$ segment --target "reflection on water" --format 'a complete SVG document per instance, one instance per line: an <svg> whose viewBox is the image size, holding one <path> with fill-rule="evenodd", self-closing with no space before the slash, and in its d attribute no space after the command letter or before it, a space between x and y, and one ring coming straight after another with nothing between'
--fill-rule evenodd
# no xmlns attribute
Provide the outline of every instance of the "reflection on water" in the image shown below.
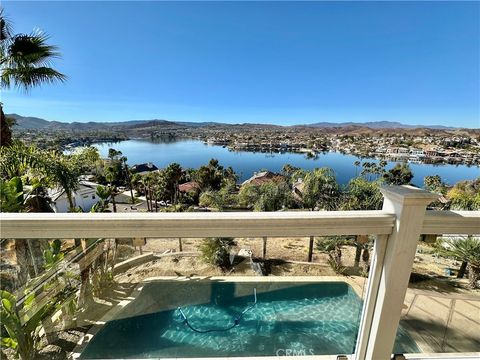
<svg viewBox="0 0 480 360"><path fill-rule="evenodd" d="M320 154L316 157L310 158L304 154L292 153L269 153L238 151L230 151L227 147L207 145L200 141L190 140L162 142L156 142L136 140L129 140L112 144L104 143L95 145L100 151L102 156L106 157L110 147L120 150L127 158L130 165L141 163L152 162L158 167L164 167L173 162L179 163L183 168L196 168L207 163L212 158L219 160L222 165L226 167L231 166L237 173L242 181L248 179L253 173L262 169L267 169L278 173L285 163L306 169L312 169L318 167L329 167L334 169L338 182L345 185L350 179L358 175L360 169L354 166L354 162L361 159L355 156L332 152ZM410 166L414 173L413 183L418 186L422 186L424 177L428 175L440 175L445 182L453 184L461 180L472 179L480 176L480 168L475 166L457 165L439 165L411 163ZM392 168L396 162L389 161L386 169Z"/></svg>

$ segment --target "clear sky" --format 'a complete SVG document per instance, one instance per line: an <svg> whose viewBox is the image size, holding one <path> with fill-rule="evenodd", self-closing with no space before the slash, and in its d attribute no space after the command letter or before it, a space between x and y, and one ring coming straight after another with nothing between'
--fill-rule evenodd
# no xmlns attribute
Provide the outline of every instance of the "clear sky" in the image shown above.
<svg viewBox="0 0 480 360"><path fill-rule="evenodd" d="M51 34L50 42L60 47L63 58L55 61L55 67L70 77L66 84L44 86L26 94L14 89L1 93L6 112L62 121L115 121L157 118L178 121L254 122L288 124L353 121L357 122L389 120L412 124L439 124L480 128L480 2L196 2L2 2L7 15L13 21L15 32L28 32L37 27Z"/></svg>

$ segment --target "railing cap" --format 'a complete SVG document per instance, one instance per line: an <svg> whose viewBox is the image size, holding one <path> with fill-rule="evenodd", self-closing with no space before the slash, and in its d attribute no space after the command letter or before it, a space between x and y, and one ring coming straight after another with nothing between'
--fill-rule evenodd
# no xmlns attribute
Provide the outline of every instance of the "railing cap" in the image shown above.
<svg viewBox="0 0 480 360"><path fill-rule="evenodd" d="M426 205L439 198L440 195L409 185L394 186L390 185L383 185L380 190L385 198L393 201L402 203L406 204L419 205Z"/></svg>

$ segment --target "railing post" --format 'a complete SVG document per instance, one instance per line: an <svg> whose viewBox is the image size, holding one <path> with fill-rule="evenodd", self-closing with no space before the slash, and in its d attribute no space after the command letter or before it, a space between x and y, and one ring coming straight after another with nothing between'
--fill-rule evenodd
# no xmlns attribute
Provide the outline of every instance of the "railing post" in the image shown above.
<svg viewBox="0 0 480 360"><path fill-rule="evenodd" d="M437 199L438 195L410 186L384 186L381 191L384 196L383 211L396 214L394 229L387 242L383 261L380 271L373 274L378 279L372 279L373 284L378 281L377 294L370 294L368 301L374 302L375 306L365 306L367 313L362 314L364 318L372 317L370 329L363 328L362 331L368 332L365 357L356 359L390 359L401 314L403 304L418 242L424 219L426 207L430 202Z"/></svg>

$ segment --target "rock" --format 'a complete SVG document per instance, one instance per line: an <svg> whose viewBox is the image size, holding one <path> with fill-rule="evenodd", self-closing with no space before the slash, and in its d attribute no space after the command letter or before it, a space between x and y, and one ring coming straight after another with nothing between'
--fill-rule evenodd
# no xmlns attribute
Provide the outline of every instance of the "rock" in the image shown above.
<svg viewBox="0 0 480 360"><path fill-rule="evenodd" d="M262 276L266 276L266 272L265 267L263 262L256 262L252 261L251 263L251 267L255 274Z"/></svg>
<svg viewBox="0 0 480 360"><path fill-rule="evenodd" d="M239 250L238 255L238 256L247 257L252 257L253 252L251 251L253 250L247 249L243 249L243 248Z"/></svg>
<svg viewBox="0 0 480 360"><path fill-rule="evenodd" d="M52 345L50 344L45 347L38 353L37 358L39 360L63 360L67 358L67 354L66 353L60 346L56 345Z"/></svg>

